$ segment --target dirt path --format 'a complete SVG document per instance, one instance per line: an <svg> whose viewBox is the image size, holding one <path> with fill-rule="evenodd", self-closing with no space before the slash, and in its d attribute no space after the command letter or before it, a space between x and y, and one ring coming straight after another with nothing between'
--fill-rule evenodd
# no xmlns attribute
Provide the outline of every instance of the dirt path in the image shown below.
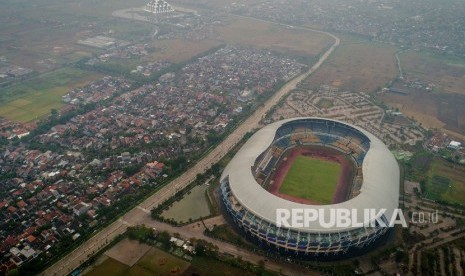
<svg viewBox="0 0 465 276"><path fill-rule="evenodd" d="M463 275L463 270L460 263L461 261L461 250L455 247L453 247L452 250L453 250L454 260L454 265L457 272L457 275Z"/></svg>
<svg viewBox="0 0 465 276"><path fill-rule="evenodd" d="M445 266L444 251L440 248L438 249L439 261L439 266L441 273L441 275L447 275L446 272Z"/></svg>

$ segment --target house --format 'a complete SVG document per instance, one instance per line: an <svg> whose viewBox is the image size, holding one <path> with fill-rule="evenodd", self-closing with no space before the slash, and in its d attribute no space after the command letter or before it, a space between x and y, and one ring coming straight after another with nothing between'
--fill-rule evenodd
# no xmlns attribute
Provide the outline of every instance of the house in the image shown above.
<svg viewBox="0 0 465 276"><path fill-rule="evenodd" d="M461 147L461 143L457 141L451 141L448 146L448 148L452 149L457 150Z"/></svg>
<svg viewBox="0 0 465 276"><path fill-rule="evenodd" d="M80 216L84 214L90 209L92 205L82 202L80 203L79 203L73 207L73 212L76 216Z"/></svg>

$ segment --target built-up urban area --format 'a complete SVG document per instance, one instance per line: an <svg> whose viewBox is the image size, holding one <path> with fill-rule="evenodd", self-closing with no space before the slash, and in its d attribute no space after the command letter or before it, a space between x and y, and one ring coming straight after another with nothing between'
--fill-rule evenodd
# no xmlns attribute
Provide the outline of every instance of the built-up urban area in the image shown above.
<svg viewBox="0 0 465 276"><path fill-rule="evenodd" d="M6 238L0 247L2 254L1 262L3 267L19 266L46 250L52 256L79 239L85 238L106 221L112 220L112 216L147 194L164 181L182 170L227 133L228 127L233 125L283 83L300 74L305 67L294 59L275 54L267 50L229 46L225 46L188 64L179 70L162 75L158 81L119 95L123 91L131 88L131 81L119 78L105 77L85 87L72 90L62 98L70 111L79 106L96 105L94 109L73 117L67 123L54 125L46 133L24 135L25 140L20 140L14 126L6 124L0 134L11 143L4 146L0 155L1 173L3 182L0 201L1 215L1 236Z"/></svg>

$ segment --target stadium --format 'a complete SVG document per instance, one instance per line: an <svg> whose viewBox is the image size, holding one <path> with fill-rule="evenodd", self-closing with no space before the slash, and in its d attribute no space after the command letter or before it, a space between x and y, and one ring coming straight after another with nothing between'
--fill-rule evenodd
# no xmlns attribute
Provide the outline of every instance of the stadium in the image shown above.
<svg viewBox="0 0 465 276"><path fill-rule="evenodd" d="M384 143L372 134L356 126L334 120L307 117L278 121L263 128L254 134L236 154L224 170L220 179L220 193L229 219L236 227L261 244L283 252L315 256L342 255L368 247L385 235L391 229L378 224L379 219L387 224L398 206L399 186L399 168L397 162ZM365 220L363 226L335 227L328 228L316 223L303 227L286 227L277 223L276 209L310 209L324 210L324 219L328 219L331 209L344 209L355 210L356 215L362 217L365 209L387 210L368 226Z"/></svg>

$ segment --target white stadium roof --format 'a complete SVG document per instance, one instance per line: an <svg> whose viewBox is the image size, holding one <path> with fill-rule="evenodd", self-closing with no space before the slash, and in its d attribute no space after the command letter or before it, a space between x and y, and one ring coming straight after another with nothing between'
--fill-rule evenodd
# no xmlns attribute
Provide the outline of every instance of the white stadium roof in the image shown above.
<svg viewBox="0 0 465 276"><path fill-rule="evenodd" d="M393 156L385 144L372 134L358 127L340 121L334 121L358 130L364 134L370 141L370 147L363 161L362 167L363 181L360 194L344 202L326 205L308 205L289 201L274 195L267 191L257 183L252 173L252 168L257 157L267 149L273 141L278 128L284 124L292 121L304 119L333 121L329 119L309 117L304 117L278 121L263 128L254 134L239 151L224 170L221 180L228 176L231 191L240 204L257 216L271 223L276 224L276 209L280 208L289 209L304 209L308 208L323 209L327 221L329 220L330 210L334 208L356 209L359 220L363 217L363 210L368 208L377 210L386 209L385 215L388 221L391 217L394 209L398 207L399 187L399 167ZM342 230L337 228L325 228L316 223L308 228L293 228L297 230L307 232L338 232ZM350 230L351 226L343 229Z"/></svg>

